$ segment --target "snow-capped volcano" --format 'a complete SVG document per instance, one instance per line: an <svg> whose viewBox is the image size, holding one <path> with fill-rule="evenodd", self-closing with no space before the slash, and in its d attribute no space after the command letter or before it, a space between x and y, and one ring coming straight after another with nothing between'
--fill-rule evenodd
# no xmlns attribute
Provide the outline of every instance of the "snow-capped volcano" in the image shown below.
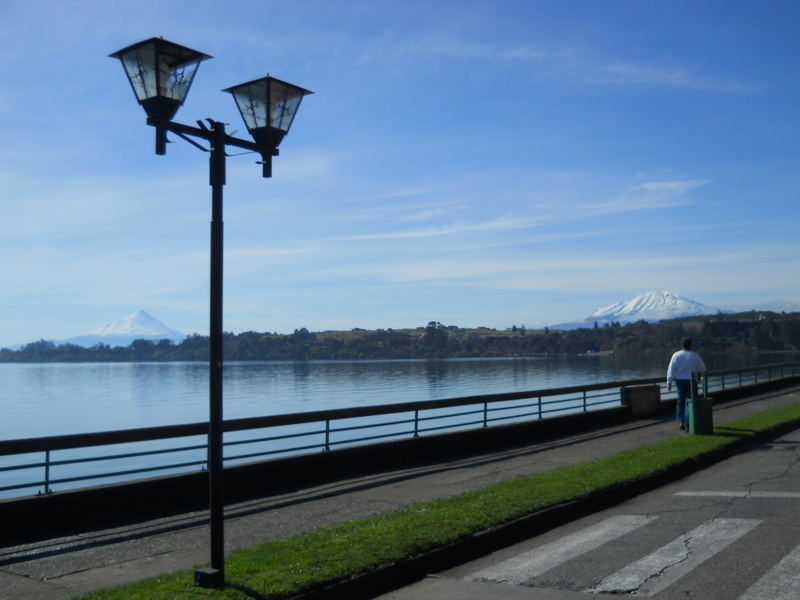
<svg viewBox="0 0 800 600"><path fill-rule="evenodd" d="M178 344L187 336L179 331L169 328L146 312L139 310L119 321L105 325L84 335L71 338L64 342L87 347L93 346L99 343L111 346L127 346L135 340L142 339L156 341L168 339Z"/></svg>
<svg viewBox="0 0 800 600"><path fill-rule="evenodd" d="M653 291L639 295L631 300L623 301L614 304L597 310L584 320L589 323L596 322L602 323L619 322L623 324L641 320L656 321L681 317L711 314L719 312L716 308L708 306L666 291Z"/></svg>

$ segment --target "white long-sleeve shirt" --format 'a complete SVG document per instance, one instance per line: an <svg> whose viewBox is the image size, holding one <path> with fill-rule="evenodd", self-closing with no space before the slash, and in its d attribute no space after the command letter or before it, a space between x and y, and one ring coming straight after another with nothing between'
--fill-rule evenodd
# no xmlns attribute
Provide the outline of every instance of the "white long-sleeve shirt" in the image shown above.
<svg viewBox="0 0 800 600"><path fill-rule="evenodd" d="M699 354L691 350L681 350L674 353L670 361L667 371L667 382L670 386L677 379L690 380L692 372L701 372L706 371L706 367Z"/></svg>

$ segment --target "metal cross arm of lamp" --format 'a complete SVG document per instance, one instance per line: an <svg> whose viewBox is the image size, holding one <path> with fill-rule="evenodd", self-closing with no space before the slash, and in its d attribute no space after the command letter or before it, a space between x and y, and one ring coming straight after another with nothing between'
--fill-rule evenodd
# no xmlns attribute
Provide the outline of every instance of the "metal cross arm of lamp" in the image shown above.
<svg viewBox="0 0 800 600"><path fill-rule="evenodd" d="M258 162L263 166L262 176L266 178L271 177L271 157L279 155L279 148L233 137L224 131L224 125L207 118L208 127L201 121L196 122L200 126L196 127L172 121L165 121L148 117L147 124L156 128L156 154L165 154L168 141L166 137L167 132L173 133L204 152L212 151L218 144L222 147L232 146L261 154L262 160ZM200 138L209 142L209 149L196 142L191 138Z"/></svg>
<svg viewBox="0 0 800 600"><path fill-rule="evenodd" d="M233 95L240 112L254 141L238 139L226 133L224 123L207 118L209 125L197 120L197 127L178 123L172 120L185 99L200 62L212 57L160 38L151 38L118 51L110 56L121 61L136 98L147 114L147 123L156 128L156 154L166 154L167 132L172 132L203 151L210 153L209 172L212 191L212 210L210 252L210 275L209 400L208 466L209 476L210 538L211 567L195 571L195 582L198 586L219 588L224 587L224 492L223 465L223 396L222 392L223 354L222 301L223 297L223 188L225 181L226 147L232 146L260 153L263 177L271 177L271 159L278 154L278 146L289 129L302 99L309 91L269 76L223 90ZM208 149L196 142L193 138L208 141Z"/></svg>

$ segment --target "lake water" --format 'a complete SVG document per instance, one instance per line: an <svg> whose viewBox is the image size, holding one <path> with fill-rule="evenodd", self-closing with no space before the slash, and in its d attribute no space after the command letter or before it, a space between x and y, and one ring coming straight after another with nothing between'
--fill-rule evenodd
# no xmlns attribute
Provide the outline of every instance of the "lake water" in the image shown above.
<svg viewBox="0 0 800 600"><path fill-rule="evenodd" d="M663 376L669 356L620 359L612 355L592 355L519 358L367 361L260 362L226 363L224 375L224 418L229 419L351 407L563 387L611 381ZM201 363L0 363L0 440L201 422L208 419L207 364ZM793 360L786 356L705 356L709 371L735 368Z"/></svg>

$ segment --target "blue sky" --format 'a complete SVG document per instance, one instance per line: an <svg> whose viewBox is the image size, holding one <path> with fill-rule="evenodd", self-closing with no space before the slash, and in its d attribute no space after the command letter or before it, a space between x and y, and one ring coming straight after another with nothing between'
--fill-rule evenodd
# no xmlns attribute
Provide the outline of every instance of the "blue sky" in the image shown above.
<svg viewBox="0 0 800 600"><path fill-rule="evenodd" d="M262 179L253 155L230 157L225 192L225 330L236 332L418 327L434 319L449 325L529 328L585 318L596 309L650 290L668 290L714 307L800 299L800 67L800 3L792 1L388 0L195 0L153 1L4 0L0 6L0 131L4 142L0 151L0 346L75 336L143 309L176 330L205 333L208 326L208 226L210 215L207 155L177 138L164 157L153 154L154 136L118 62L107 55L134 42L158 35L216 57L203 63L177 120L188 124L210 116L247 135L231 96L219 90L269 74L316 92L305 99L274 163L272 179Z"/></svg>

